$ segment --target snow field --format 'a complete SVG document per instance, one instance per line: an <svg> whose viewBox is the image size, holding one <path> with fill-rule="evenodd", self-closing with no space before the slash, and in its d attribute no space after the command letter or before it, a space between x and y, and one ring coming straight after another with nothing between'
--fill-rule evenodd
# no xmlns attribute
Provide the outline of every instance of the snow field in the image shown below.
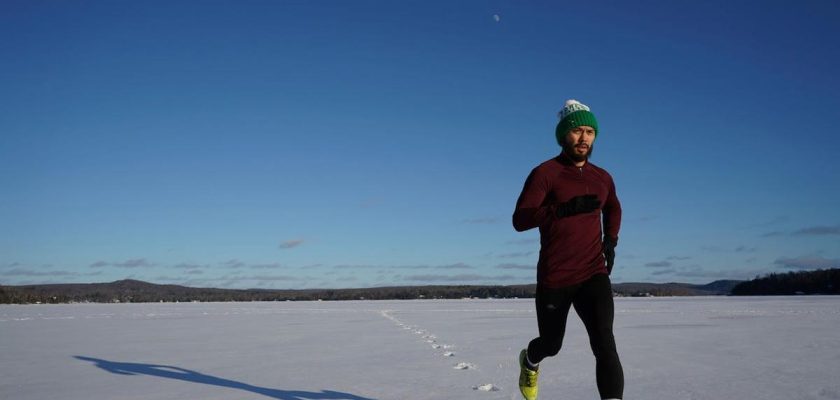
<svg viewBox="0 0 840 400"><path fill-rule="evenodd" d="M156 304L0 305L0 399L161 399L184 398L221 399L379 399L519 399L517 353L537 334L533 300L428 300L406 301ZM790 297L744 298L686 298L616 299L615 331L626 379L625 399L710 400L753 398L772 400L839 400L840 388L840 297ZM572 310L562 353L541 363L540 390L543 399L597 399L593 360L582 324Z"/></svg>

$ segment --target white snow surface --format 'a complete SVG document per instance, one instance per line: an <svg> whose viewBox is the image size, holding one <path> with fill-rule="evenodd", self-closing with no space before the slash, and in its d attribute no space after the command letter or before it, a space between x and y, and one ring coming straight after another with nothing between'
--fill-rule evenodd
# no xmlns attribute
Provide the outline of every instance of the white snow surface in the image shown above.
<svg viewBox="0 0 840 400"><path fill-rule="evenodd" d="M482 300L137 304L0 305L0 400L203 399L361 400L370 399L519 399L517 353L537 334L533 300ZM625 399L734 399L793 400L840 399L840 297L712 297L704 298L616 298L615 332L625 375ZM582 324L572 310L563 351L541 363L540 399L598 399L594 375L594 362Z"/></svg>

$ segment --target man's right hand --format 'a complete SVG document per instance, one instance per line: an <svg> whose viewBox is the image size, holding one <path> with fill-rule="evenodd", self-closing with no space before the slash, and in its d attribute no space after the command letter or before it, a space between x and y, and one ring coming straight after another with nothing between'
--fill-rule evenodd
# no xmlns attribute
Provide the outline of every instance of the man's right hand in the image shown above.
<svg viewBox="0 0 840 400"><path fill-rule="evenodd" d="M558 218L568 217L569 216L587 213L597 210L600 206L600 201L595 194L589 194L587 195L578 196L571 198L568 202L560 203L557 207L556 214Z"/></svg>

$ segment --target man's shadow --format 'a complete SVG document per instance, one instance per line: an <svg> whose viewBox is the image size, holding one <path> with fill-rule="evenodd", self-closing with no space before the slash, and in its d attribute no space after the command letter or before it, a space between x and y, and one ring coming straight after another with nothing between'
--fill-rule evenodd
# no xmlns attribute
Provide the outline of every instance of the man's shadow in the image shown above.
<svg viewBox="0 0 840 400"><path fill-rule="evenodd" d="M282 400L375 400L369 398L358 396L352 394L326 390L320 392L292 391L267 388L255 386L244 383L212 376L186 369L172 366L135 363L116 362L81 356L73 356L77 359L92 362L98 367L113 374L124 375L146 375L179 380L190 382L224 387L243 390Z"/></svg>

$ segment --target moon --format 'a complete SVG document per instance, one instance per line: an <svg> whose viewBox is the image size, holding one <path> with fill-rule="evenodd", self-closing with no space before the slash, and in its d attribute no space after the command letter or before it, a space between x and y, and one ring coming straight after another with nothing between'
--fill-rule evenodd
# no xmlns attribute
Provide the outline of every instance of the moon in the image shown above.
<svg viewBox="0 0 840 400"><path fill-rule="evenodd" d="M500 15L496 14L495 15L494 13L493 18L497 23L500 22Z"/></svg>

